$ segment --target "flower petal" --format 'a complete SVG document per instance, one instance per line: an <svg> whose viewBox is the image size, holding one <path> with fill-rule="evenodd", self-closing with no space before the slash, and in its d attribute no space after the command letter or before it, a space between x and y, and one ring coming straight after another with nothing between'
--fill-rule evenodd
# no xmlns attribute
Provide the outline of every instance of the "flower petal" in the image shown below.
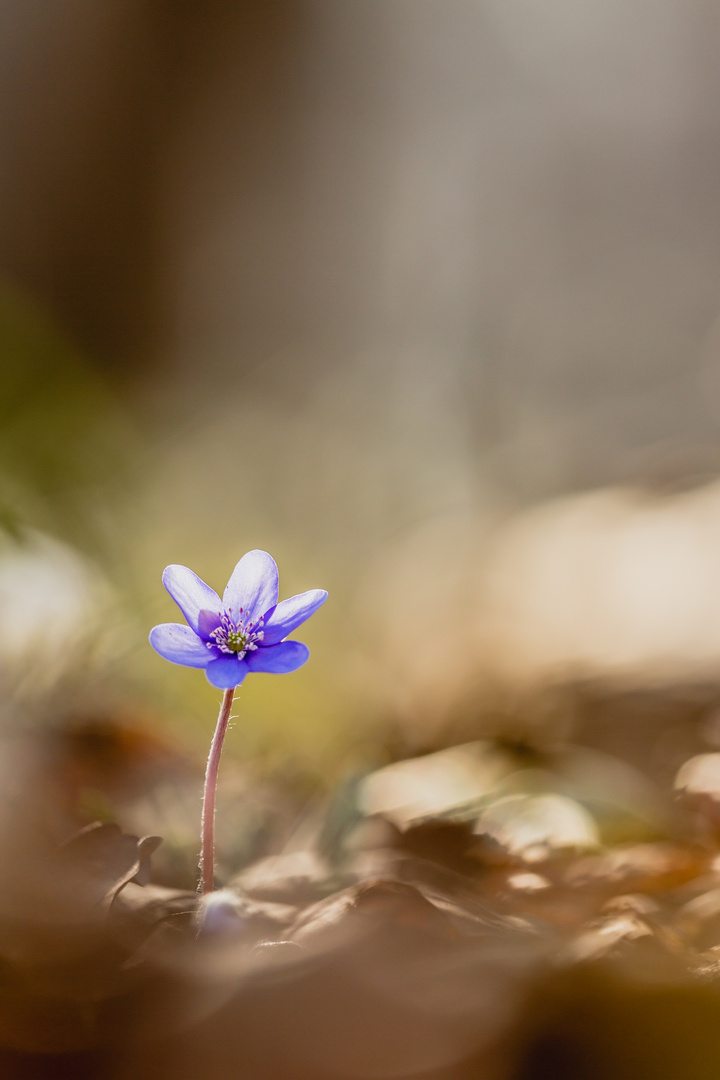
<svg viewBox="0 0 720 1080"><path fill-rule="evenodd" d="M209 641L212 633L222 623L222 612L204 609L199 612L197 620L197 634L205 641Z"/></svg>
<svg viewBox="0 0 720 1080"><path fill-rule="evenodd" d="M158 625L152 629L149 636L150 644L162 657L174 663L197 668L205 668L213 658L213 654L206 645L187 625L170 623Z"/></svg>
<svg viewBox="0 0 720 1080"><path fill-rule="evenodd" d="M206 677L211 684L220 689L231 689L241 684L248 673L248 666L245 660L241 660L234 656L222 656L211 661L206 668Z"/></svg>
<svg viewBox="0 0 720 1080"><path fill-rule="evenodd" d="M165 587L173 599L180 608L191 628L197 632L200 613L205 610L219 612L222 606L219 596L192 571L188 568L177 564L167 566L163 573L162 580Z"/></svg>
<svg viewBox="0 0 720 1080"><path fill-rule="evenodd" d="M274 560L267 552L256 549L245 554L236 565L225 590L223 598L223 606L227 609L232 608L235 614L242 608L244 617L254 620L276 604L278 599L278 570Z"/></svg>
<svg viewBox="0 0 720 1080"><path fill-rule="evenodd" d="M265 647L261 647L254 651L246 654L245 662L251 672L287 673L295 671L308 660L310 653L306 645L295 641L290 641Z"/></svg>
<svg viewBox="0 0 720 1080"><path fill-rule="evenodd" d="M263 647L267 647L280 642L313 614L327 599L328 593L324 590L315 589L294 596L281 602L273 609L265 615Z"/></svg>

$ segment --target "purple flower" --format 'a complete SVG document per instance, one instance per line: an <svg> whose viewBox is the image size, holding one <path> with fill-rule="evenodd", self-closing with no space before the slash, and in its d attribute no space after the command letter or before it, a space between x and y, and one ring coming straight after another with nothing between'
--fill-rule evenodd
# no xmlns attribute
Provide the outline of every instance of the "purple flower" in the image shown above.
<svg viewBox="0 0 720 1080"><path fill-rule="evenodd" d="M264 551L254 550L244 555L233 571L222 599L191 570L181 565L169 565L163 572L163 583L190 625L170 623L154 627L149 636L150 643L161 656L174 663L204 669L211 684L226 691L240 685L249 672L290 673L303 665L309 657L309 649L303 643L284 640L323 604L328 594L323 590L310 590L278 603L278 569L272 557Z"/></svg>

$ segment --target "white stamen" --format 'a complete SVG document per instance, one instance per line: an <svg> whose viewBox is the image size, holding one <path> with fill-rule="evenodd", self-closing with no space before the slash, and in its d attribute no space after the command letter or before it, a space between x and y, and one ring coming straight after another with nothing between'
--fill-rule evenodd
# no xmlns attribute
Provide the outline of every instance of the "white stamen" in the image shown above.
<svg viewBox="0 0 720 1080"><path fill-rule="evenodd" d="M243 659L247 652L256 650L259 644L264 638L263 626L264 622L262 615L256 622L250 621L245 621L240 617L236 622L231 612L226 611L222 614L221 623L209 636L213 640L206 643L209 649L218 648L222 653L235 656L239 659ZM240 613L241 617L243 613L242 607Z"/></svg>

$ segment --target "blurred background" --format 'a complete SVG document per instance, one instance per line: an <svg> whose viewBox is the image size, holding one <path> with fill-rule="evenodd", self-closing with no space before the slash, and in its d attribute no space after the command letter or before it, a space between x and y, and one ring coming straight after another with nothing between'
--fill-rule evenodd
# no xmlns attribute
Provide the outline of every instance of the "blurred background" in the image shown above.
<svg viewBox="0 0 720 1080"><path fill-rule="evenodd" d="M0 681L3 731L10 742L43 732L54 799L78 822L106 816L148 831L194 835L198 780L219 697L199 673L165 664L146 644L149 627L178 617L159 580L166 563L184 563L219 590L246 549L269 549L281 568L281 596L324 586L331 600L303 631L314 657L296 676L248 679L226 749L225 797L240 806L227 829L243 856L248 812L263 820L257 784L281 782L300 801L400 758L489 737L542 752L574 740L665 781L690 754L720 744L720 10L706 0L342 0L100 0L4 0L0 7ZM237 798L254 784L253 812Z"/></svg>

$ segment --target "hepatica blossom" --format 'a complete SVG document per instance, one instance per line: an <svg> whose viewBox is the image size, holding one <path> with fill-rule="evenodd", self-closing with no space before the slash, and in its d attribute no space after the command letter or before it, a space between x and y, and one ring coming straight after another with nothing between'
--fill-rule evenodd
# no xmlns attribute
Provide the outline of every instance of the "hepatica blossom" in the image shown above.
<svg viewBox="0 0 720 1080"><path fill-rule="evenodd" d="M266 551L254 550L244 555L237 564L226 587L222 599L191 570L181 565L168 565L163 574L163 584L183 613L188 625L169 623L155 626L150 634L150 643L161 656L174 663L204 669L209 682L219 689L230 690L240 685L250 672L290 673L303 665L309 657L309 650L303 643L285 640L325 602L328 593L315 588L278 603L278 570L274 560Z"/></svg>
<svg viewBox="0 0 720 1080"><path fill-rule="evenodd" d="M254 550L244 555L233 571L222 599L191 570L181 565L168 565L163 574L163 583L187 620L187 625L173 623L156 626L150 633L150 643L162 657L177 664L204 669L209 682L224 693L206 767L201 819L200 890L204 896L214 891L214 833L216 793L221 752L230 717L235 690L250 672L290 673L303 665L309 657L309 650L303 643L285 640L328 599L325 590L310 590L278 604L278 569L272 557L264 551Z"/></svg>

